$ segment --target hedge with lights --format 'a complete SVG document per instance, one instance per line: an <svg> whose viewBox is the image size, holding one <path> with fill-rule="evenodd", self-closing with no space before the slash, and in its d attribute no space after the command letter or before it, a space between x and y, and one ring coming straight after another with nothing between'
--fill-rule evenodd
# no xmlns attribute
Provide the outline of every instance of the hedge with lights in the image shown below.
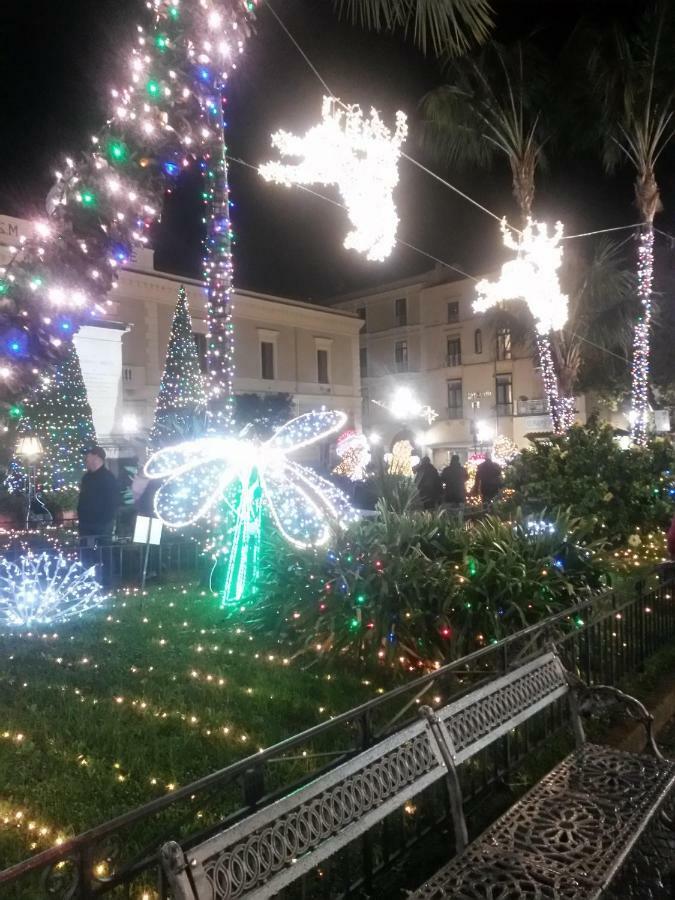
<svg viewBox="0 0 675 900"><path fill-rule="evenodd" d="M625 544L630 537L638 533L664 529L672 517L675 504L675 452L670 442L660 438L651 439L645 447L620 448L610 426L591 421L587 427L573 426L566 436L554 436L522 452L507 472L507 482L514 492L511 503L533 512L555 508L569 508L578 516L584 516L592 523L595 536L616 545Z"/></svg>
<svg viewBox="0 0 675 900"><path fill-rule="evenodd" d="M330 550L299 551L274 541L265 556L254 602L234 614L250 627L290 642L299 652L329 656L344 654L367 667L380 663L405 671L421 670L479 648L565 607L607 584L611 564L599 555L600 547L588 539L583 523L561 514L552 519L505 521L490 516L466 531L452 517L431 513L396 514L381 504L379 520L358 522L336 537Z"/></svg>

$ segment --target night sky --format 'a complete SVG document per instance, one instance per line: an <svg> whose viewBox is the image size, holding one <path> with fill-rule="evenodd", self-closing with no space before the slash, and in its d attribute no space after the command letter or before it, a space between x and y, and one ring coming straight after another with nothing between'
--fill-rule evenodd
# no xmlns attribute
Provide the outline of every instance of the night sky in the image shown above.
<svg viewBox="0 0 675 900"><path fill-rule="evenodd" d="M0 16L0 108L2 119L0 146L0 212L23 216L42 212L43 199L61 155L87 145L89 135L100 126L116 67L123 67L142 0L5 0ZM334 294L421 272L434 266L431 261L401 247L384 263L369 263L341 247L348 225L344 212L301 191L266 184L253 172L235 164L230 168L235 234L235 280L239 287L318 301ZM420 149L417 106L426 91L443 81L436 63L396 37L373 35L338 20L330 0L272 0L277 11L337 95L346 102L376 106L391 123L397 107L409 113L411 130L406 152L438 169ZM261 9L254 34L231 80L227 136L231 154L256 165L272 157L268 135L279 127L302 133L319 119L323 89L269 12ZM396 200L401 220L399 237L475 275L496 261L500 240L497 224L403 160ZM568 233L636 222L629 168L608 179L593 155L574 156L565 135L539 179L535 208L539 218L563 220ZM503 40L526 35L536 28L542 49L552 58L582 13L590 11L599 19L619 6L628 17L641 4L566 0L519 2L498 2L498 37ZM168 203L156 235L157 266L182 275L198 276L200 240L198 181L188 177ZM492 172L442 171L443 175L500 215L514 213L507 164L499 159ZM675 206L673 168L666 159L659 175L667 211ZM668 211L656 223L667 232L672 230Z"/></svg>

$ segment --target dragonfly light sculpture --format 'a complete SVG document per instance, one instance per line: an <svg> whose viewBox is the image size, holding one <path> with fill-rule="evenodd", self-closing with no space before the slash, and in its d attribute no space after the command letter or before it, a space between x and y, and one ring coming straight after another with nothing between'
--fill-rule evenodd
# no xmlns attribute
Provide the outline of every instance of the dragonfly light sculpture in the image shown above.
<svg viewBox="0 0 675 900"><path fill-rule="evenodd" d="M148 460L144 473L151 479L167 479L155 495L155 509L159 519L172 528L185 527L209 515L216 521L234 517L223 592L223 605L239 602L256 575L260 553L263 505L267 508L274 523L287 541L299 548L323 546L329 540L333 526L343 527L356 520L357 515L344 494L312 470L291 460L288 455L315 443L340 430L348 420L346 414L338 411L323 410L302 414L280 427L269 440L262 442L247 436L247 428L238 436L209 436L160 450Z"/></svg>

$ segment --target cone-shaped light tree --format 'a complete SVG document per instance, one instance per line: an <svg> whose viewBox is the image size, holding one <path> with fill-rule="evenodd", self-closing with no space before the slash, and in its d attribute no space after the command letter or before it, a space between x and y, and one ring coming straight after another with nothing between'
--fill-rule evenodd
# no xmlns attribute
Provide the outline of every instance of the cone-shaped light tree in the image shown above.
<svg viewBox="0 0 675 900"><path fill-rule="evenodd" d="M192 325L185 288L181 285L174 315L163 374L161 380L153 426L149 438L149 450L153 452L161 448L189 438L203 429L206 410L206 397L198 352L192 331Z"/></svg>
<svg viewBox="0 0 675 900"><path fill-rule="evenodd" d="M97 443L91 410L76 348L71 341L64 360L57 367L51 376L46 376L38 383L24 408L23 416L18 427L18 439L27 436L38 437L42 446L42 454L36 461L36 481L45 491L58 491L78 486L83 472L84 451ZM8 481L15 488L23 487L26 475L24 462L17 457L11 462Z"/></svg>

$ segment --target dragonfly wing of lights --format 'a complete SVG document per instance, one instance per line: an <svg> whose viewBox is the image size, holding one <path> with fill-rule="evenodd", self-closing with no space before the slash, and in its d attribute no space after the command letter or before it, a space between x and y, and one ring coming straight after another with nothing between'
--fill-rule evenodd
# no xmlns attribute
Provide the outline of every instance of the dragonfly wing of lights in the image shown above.
<svg viewBox="0 0 675 900"><path fill-rule="evenodd" d="M261 474L261 483L266 502L276 526L287 541L295 546L302 548L324 545L330 536L330 528L327 520L313 490L309 489L296 475L292 464L288 462L279 468L270 468Z"/></svg>
<svg viewBox="0 0 675 900"><path fill-rule="evenodd" d="M259 167L262 178L289 186L296 184L335 184L341 193L353 230L349 232L344 242L345 247L366 254L369 260L384 260L393 250L398 220L392 193L399 180L398 167L402 145L407 135L407 121L404 113L398 111L393 133L381 120L376 110L372 109L367 119L358 106L346 106L335 98L323 97L322 122L301 137L285 131L279 131L272 136L272 143L282 156L299 158L300 162L293 165L271 162Z"/></svg>
<svg viewBox="0 0 675 900"><path fill-rule="evenodd" d="M183 469L166 481L160 488L155 497L155 510L160 519L172 528L185 527L204 517L217 502L221 499L226 488L236 477L236 470L228 465L227 461L221 458L210 460L190 469Z"/></svg>
<svg viewBox="0 0 675 900"><path fill-rule="evenodd" d="M310 468L299 465L292 461L288 461L286 469L287 476L302 485L322 511L323 515L337 525L344 527L357 520L358 516L345 494L330 482L317 474Z"/></svg>
<svg viewBox="0 0 675 900"><path fill-rule="evenodd" d="M217 438L200 438L195 440L182 443L162 449L153 454L146 464L144 470L147 477L152 479L163 478L194 468L217 458L221 458L226 455L228 447L233 442L229 439Z"/></svg>
<svg viewBox="0 0 675 900"><path fill-rule="evenodd" d="M286 453L291 452L312 444L325 438L342 428L347 421L347 416L343 411L329 410L321 410L303 414L293 419L281 426L267 443L268 447L275 450L280 450Z"/></svg>

